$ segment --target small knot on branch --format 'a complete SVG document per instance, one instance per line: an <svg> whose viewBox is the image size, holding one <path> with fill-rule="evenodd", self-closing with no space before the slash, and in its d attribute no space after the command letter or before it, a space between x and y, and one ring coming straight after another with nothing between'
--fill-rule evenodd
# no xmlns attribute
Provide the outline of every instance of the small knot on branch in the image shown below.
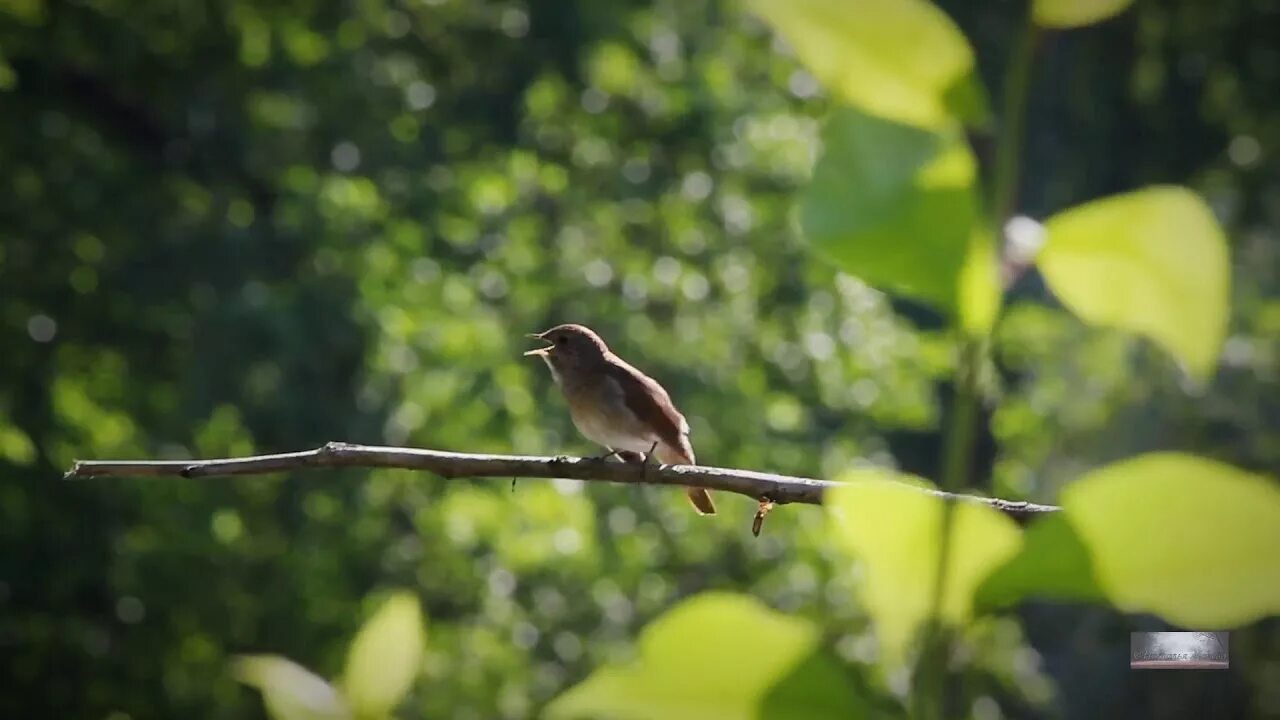
<svg viewBox="0 0 1280 720"><path fill-rule="evenodd" d="M340 456L350 449L353 445L349 443L338 441L329 441L317 451L317 455L321 457L335 457Z"/></svg>

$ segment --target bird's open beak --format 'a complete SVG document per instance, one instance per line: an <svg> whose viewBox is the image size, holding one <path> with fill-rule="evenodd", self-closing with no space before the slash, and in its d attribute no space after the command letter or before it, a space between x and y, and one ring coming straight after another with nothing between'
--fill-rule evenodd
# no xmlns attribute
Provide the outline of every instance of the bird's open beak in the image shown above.
<svg viewBox="0 0 1280 720"><path fill-rule="evenodd" d="M537 348L523 353L524 356L546 356L553 346L548 345L547 347ZM526 337L533 339L543 340L543 334L527 334Z"/></svg>

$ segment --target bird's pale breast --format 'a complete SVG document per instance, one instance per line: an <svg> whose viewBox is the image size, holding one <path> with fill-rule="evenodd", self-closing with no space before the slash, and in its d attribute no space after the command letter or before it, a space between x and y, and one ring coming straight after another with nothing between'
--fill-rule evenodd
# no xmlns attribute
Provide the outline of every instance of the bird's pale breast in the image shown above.
<svg viewBox="0 0 1280 720"><path fill-rule="evenodd" d="M604 376L597 382L574 385L561 384L569 403L572 420L579 431L586 437L594 442L616 450L628 450L636 452L648 452L660 438L627 407L623 390L613 378Z"/></svg>

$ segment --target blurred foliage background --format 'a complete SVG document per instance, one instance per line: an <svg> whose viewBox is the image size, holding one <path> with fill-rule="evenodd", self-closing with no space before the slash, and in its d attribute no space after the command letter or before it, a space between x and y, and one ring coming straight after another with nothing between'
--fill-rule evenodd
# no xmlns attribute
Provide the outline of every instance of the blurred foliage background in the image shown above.
<svg viewBox="0 0 1280 720"><path fill-rule="evenodd" d="M951 354L929 309L878 292L814 259L793 228L792 193L809 179L827 98L781 43L736 5L709 0L530 3L481 0L128 3L117 0L2 0L0 10L0 663L3 716L87 718L256 717L262 704L227 672L232 653L279 652L331 677L380 589L413 587L430 619L424 670L401 714L437 718L526 717L600 663L626 656L639 627L680 598L703 589L731 589L819 622L854 677L893 693L902 679L876 676L875 645L844 574L832 571L815 508L782 508L753 540L748 499L723 497L716 519L694 518L677 491L571 482L447 482L402 472L319 472L266 479L58 481L74 458L214 456L307 448L332 440L513 453L587 453L543 367L521 356L525 334L564 321L586 322L669 389L689 418L700 462L822 477L865 463L935 476ZM1035 67L1019 211L1034 216L1148 183L1183 182L1205 195L1229 232L1233 259L1233 318L1217 376L1194 387L1167 356L1129 335L1088 328L1055 306L1034 273L1016 284L995 336L1002 403L982 417L978 475L991 493L1046 502L1083 470L1148 449L1188 450L1260 472L1280 469L1280 245L1280 103L1280 9L1275 2L1144 2L1096 28L1045 35ZM1233 670L1189 682L1126 674L1128 631L1160 624L1094 607L1028 602L1016 615L993 619L962 649L975 660L972 717L1175 717L1211 697L1234 718L1280 715L1280 630L1273 619L1232 635ZM1024 4L940 2L976 45L982 76L995 95Z"/></svg>

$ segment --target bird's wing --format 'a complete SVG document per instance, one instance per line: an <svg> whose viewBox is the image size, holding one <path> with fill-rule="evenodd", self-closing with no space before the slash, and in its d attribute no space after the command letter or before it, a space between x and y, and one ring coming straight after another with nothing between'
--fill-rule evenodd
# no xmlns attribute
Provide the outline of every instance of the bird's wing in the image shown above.
<svg viewBox="0 0 1280 720"><path fill-rule="evenodd" d="M684 460L692 465L693 455L687 435L689 431L686 419L675 407L665 389L655 381L615 356L608 362L608 371L622 389L624 402L629 410L656 433L663 443L687 456Z"/></svg>

